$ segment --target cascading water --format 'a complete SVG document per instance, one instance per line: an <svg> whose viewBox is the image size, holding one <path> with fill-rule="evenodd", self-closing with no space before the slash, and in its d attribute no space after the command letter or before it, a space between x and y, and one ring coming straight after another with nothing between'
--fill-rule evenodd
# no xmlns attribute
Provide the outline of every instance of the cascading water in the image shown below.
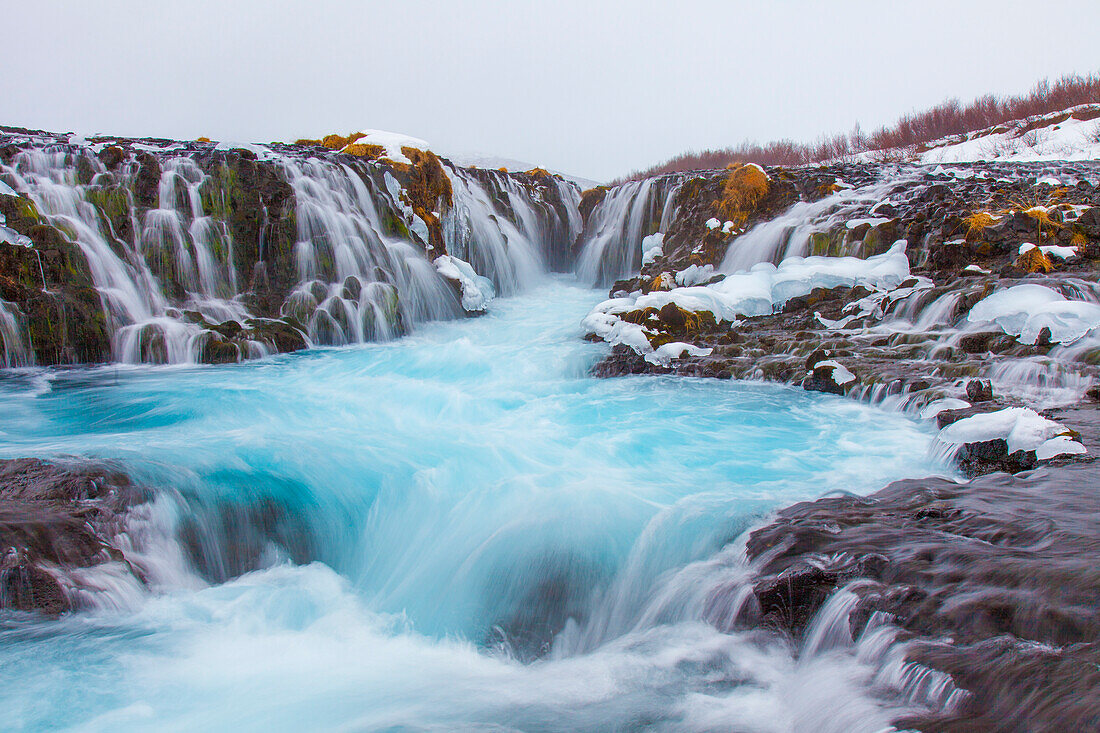
<svg viewBox="0 0 1100 733"><path fill-rule="evenodd" d="M631 182L612 189L594 209L580 239L581 249L577 265L577 273L581 280L603 288L639 270L642 260L642 239L647 235L666 231L674 214L674 200L679 187L681 176L675 175Z"/></svg>
<svg viewBox="0 0 1100 733"><path fill-rule="evenodd" d="M811 236L817 233L825 233L850 223L869 210L873 217L877 207L891 204L890 196L892 192L907 189L906 183L914 179L918 174L911 173L906 176L888 170L878 181L868 185L841 189L814 202L800 201L778 216L755 226L745 233L732 239L719 269L723 272L730 273L748 269L757 263L768 262L777 264L787 257L807 255L811 253Z"/></svg>
<svg viewBox="0 0 1100 733"><path fill-rule="evenodd" d="M260 147L261 161L229 157L231 150L132 145L138 155L109 170L97 155L108 143L73 145L50 138L19 139L20 151L0 171L6 194L26 196L46 222L79 248L101 301L111 341L111 356L117 361L185 363L234 360L271 354L278 347L272 326L298 333L289 342L292 346L339 345L391 338L422 322L460 317L464 312L455 288L428 260L430 231L394 175L379 166L281 154ZM549 264L561 269L569 266L569 250L580 229L577 187L555 178L522 185L500 173L483 182L473 171L448 166L454 201L433 214L442 218L443 248L451 255L470 260L475 271L491 279L501 294L513 294L535 283ZM5 306L1 331L9 365L29 361L18 355L27 349L13 308ZM257 166L267 166L267 188L258 201L249 201L239 182L242 176L255 178ZM286 187L292 207L270 212L267 205L278 198L281 187Z"/></svg>
<svg viewBox="0 0 1100 733"><path fill-rule="evenodd" d="M795 659L785 643L742 630L735 622L750 574L737 538L772 507L832 490L873 490L889 479L945 470L927 459L930 430L900 415L780 386L655 378L593 380L586 373L603 348L580 341L578 321L601 295L554 278L521 297L496 301L484 319L432 325L391 343L284 355L253 363L198 369L41 371L37 390L0 382L0 455L86 455L113 461L158 498L133 510L126 558L149 582L143 590L117 562L83 571L82 611L52 622L14 616L0 624L0 661L7 679L0 696L7 720L17 728L147 729L152 727L502 730L709 730L736 722L743 730L882 730L902 708L889 702L901 688L873 681L879 661L862 662L838 641Z"/></svg>

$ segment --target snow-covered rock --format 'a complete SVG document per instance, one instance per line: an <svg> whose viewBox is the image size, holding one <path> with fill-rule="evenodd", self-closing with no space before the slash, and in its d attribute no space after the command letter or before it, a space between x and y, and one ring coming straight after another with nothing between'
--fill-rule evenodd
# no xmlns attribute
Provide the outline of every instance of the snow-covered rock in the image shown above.
<svg viewBox="0 0 1100 733"><path fill-rule="evenodd" d="M1081 301L1073 301L1048 287L1035 284L1022 284L996 292L975 304L966 318L971 323L992 322L1006 332L1017 336L1022 343L1035 344L1043 328L1049 328L1052 342L1072 343L1100 325L1100 305Z"/></svg>
<svg viewBox="0 0 1100 733"><path fill-rule="evenodd" d="M1061 424L1043 417L1031 409L1020 407L1009 407L998 411L974 415L954 422L942 429L937 437L944 443L961 445L1003 439L1007 442L1009 455L1019 450L1034 451L1055 437L1069 432Z"/></svg>
<svg viewBox="0 0 1100 733"><path fill-rule="evenodd" d="M484 311L488 304L495 296L495 289L491 280L477 274L469 263L459 258L449 255L444 255L435 259L433 264L441 276L458 284L461 291L461 302L463 309L469 312L479 312Z"/></svg>

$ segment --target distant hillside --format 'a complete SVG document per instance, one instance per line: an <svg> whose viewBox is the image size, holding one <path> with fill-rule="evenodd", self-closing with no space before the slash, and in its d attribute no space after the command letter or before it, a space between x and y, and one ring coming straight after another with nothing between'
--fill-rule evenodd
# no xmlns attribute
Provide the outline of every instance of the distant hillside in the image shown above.
<svg viewBox="0 0 1100 733"><path fill-rule="evenodd" d="M763 165L799 165L848 160L943 162L967 160L1009 159L1026 160L1065 158L1075 159L1100 157L1096 119L1100 114L1100 72L1084 75L1067 75L1053 82L1044 79L1025 94L1011 97L983 96L966 105L954 98L928 110L903 115L894 124L866 134L857 124L851 132L824 137L810 144L785 139L765 143L745 142L730 148L684 153L645 170L634 171L618 182L678 171L722 168L733 163L755 163Z"/></svg>

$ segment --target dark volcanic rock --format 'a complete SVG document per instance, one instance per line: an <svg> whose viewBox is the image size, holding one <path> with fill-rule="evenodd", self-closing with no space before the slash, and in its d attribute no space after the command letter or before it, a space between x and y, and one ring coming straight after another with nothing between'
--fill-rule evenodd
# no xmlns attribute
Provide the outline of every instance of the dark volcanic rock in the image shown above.
<svg viewBox="0 0 1100 733"><path fill-rule="evenodd" d="M123 511L143 498L143 492L133 487L126 476L103 465L84 462L50 463L34 459L0 461L0 544L3 554L0 564L0 607L57 614L71 607L60 578L67 568L92 566L106 561L124 559L121 552L112 544L112 538L121 528Z"/></svg>
<svg viewBox="0 0 1100 733"><path fill-rule="evenodd" d="M1073 465L1014 476L995 474L962 484L940 479L898 481L868 498L843 497L798 504L780 512L773 524L752 533L747 546L749 557L761 563L753 591L766 623L798 635L831 590L856 577L870 581L847 586L861 599L850 620L855 634L873 611L887 612L901 626L929 643L912 646L909 658L948 673L971 695L964 705L948 715L906 723L927 730L1047 730L1060 721L1089 721L1083 729L1093 729L1100 706L1100 686L1082 684L1096 677L1096 639L1100 629L1100 499L1096 490L1098 471L1092 465Z"/></svg>

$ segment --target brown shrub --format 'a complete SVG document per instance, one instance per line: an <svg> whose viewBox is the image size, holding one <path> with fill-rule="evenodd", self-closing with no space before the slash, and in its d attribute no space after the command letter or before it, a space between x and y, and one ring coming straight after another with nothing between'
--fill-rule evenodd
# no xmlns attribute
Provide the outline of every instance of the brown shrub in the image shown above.
<svg viewBox="0 0 1100 733"><path fill-rule="evenodd" d="M735 226L742 227L759 202L768 193L770 182L767 175L759 166L752 164L741 165L730 165L724 186L722 198L718 202L718 211L721 217L734 222Z"/></svg>
<svg viewBox="0 0 1100 733"><path fill-rule="evenodd" d="M1060 111L1078 105L1100 103L1100 72L1083 75L1068 75L1054 81L1042 80L1025 94L1001 98L988 94L964 105L957 99L951 99L927 110L903 115L894 124L866 134L857 124L851 132L822 137L812 143L801 143L786 139L764 143L748 142L722 149L687 152L644 170L635 171L612 183L618 183L673 172L720 168L732 163L789 166L820 162L869 151L898 149L917 152L939 139L992 127L1011 121Z"/></svg>

